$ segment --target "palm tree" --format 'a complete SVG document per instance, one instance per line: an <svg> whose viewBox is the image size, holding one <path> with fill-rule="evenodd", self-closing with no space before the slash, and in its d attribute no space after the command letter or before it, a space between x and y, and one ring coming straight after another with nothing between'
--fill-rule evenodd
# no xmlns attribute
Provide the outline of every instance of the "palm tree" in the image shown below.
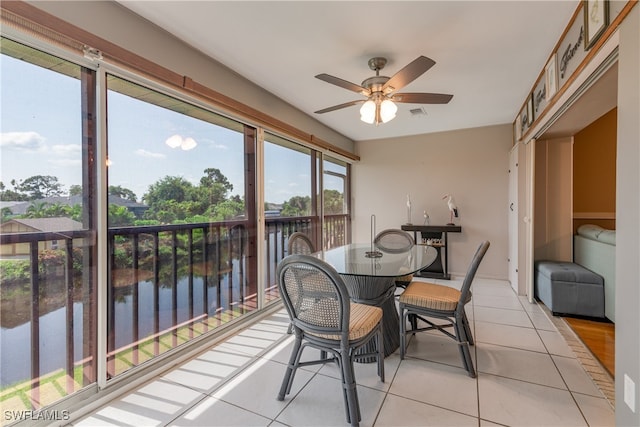
<svg viewBox="0 0 640 427"><path fill-rule="evenodd" d="M9 207L4 207L6 208L2 208L0 211L1 220L4 221L10 219L11 216L13 216L13 212L12 211Z"/></svg>
<svg viewBox="0 0 640 427"><path fill-rule="evenodd" d="M51 205L47 206L46 211L45 209L44 215L48 217L69 217L71 212L71 207L67 206L60 203L56 203Z"/></svg>
<svg viewBox="0 0 640 427"><path fill-rule="evenodd" d="M25 217L30 218L42 218L46 216L46 211L48 204L47 202L43 202L33 201L27 208L25 213Z"/></svg>

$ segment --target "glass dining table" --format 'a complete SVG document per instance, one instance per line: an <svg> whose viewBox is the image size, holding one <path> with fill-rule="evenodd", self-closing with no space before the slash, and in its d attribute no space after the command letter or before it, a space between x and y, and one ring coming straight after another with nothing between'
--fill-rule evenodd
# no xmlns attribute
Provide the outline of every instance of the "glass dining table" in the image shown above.
<svg viewBox="0 0 640 427"><path fill-rule="evenodd" d="M387 249L371 244L354 243L328 250L316 252L312 255L328 263L340 274L346 285L351 298L354 302L378 306L383 309L384 349L385 357L396 351L399 347L399 317L394 298L396 277L414 273L431 265L437 257L437 250L431 246L421 245L414 245L409 249L400 251ZM366 362L376 360L372 358Z"/></svg>

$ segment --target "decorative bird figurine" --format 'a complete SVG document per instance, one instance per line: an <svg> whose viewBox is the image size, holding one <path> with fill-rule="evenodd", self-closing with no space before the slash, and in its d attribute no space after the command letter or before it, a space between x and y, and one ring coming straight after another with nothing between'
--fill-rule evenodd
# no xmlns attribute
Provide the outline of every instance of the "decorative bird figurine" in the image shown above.
<svg viewBox="0 0 640 427"><path fill-rule="evenodd" d="M446 225L454 225L453 220L454 217L458 218L458 209L452 196L448 194L447 194L442 197L442 199L447 199L447 203L450 213L450 222Z"/></svg>

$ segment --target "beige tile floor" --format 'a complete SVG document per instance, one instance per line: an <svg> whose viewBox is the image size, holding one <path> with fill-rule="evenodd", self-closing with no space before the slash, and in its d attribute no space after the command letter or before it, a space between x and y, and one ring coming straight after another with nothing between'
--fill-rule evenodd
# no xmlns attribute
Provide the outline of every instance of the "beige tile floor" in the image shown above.
<svg viewBox="0 0 640 427"><path fill-rule="evenodd" d="M542 308L515 294L506 282L476 278L473 287L473 299L467 308L476 339L472 352L478 372L476 380L468 377L463 369L456 344L437 333L420 333L410 340L406 359L401 362L398 351L385 360L386 382L381 384L376 374L375 364L356 364L356 376L362 416L361 426L614 426L614 410ZM285 312L279 312L127 395L117 399L73 424L80 426L346 426L339 373L335 365L312 366L297 372L291 394L283 402L275 400L291 349L292 337L286 334L287 318ZM454 287L460 285L460 279L440 282Z"/></svg>

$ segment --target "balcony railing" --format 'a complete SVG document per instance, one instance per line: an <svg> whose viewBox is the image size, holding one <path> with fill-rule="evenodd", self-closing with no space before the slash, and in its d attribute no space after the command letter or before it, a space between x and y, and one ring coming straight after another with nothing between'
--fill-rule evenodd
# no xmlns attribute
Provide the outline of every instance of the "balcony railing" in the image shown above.
<svg viewBox="0 0 640 427"><path fill-rule="evenodd" d="M243 220L225 222L113 228L108 230L109 248L107 331L107 371L110 378L248 313L258 309L257 272L253 272L256 256L249 251L250 231ZM23 248L22 260L4 258L0 291L2 306L3 371L0 400L7 409L38 409L95 381L96 328L95 235L92 231L73 231L61 233L21 233L0 235L4 255L11 246ZM287 255L288 236L298 230L312 235L318 220L314 217L267 218L264 238L266 262L265 301L278 299L275 272L278 262ZM323 248L328 248L348 243L348 215L325 216ZM5 272L11 262L20 262L29 270L9 283ZM53 384L54 397L41 392L45 384ZM29 306L29 310L15 310L20 304ZM25 369L25 354L30 365ZM55 345L42 345L53 340ZM22 343L14 347L12 341ZM40 356L46 350L46 359Z"/></svg>
<svg viewBox="0 0 640 427"><path fill-rule="evenodd" d="M96 347L95 330L96 295L94 278L92 272L95 243L95 232L82 230L63 232L37 232L0 235L3 254L12 253L19 260L2 260L0 293L2 338L2 383L0 387L0 401L6 409L15 409L11 406L21 402L25 405L16 409L35 409L53 402L62 396L53 397L48 393L41 393L41 386L54 384L60 395L69 394L87 384L95 382L95 366L92 362ZM66 355L52 363L51 359L60 354ZM46 357L41 359L41 351L45 352Z"/></svg>
<svg viewBox="0 0 640 427"><path fill-rule="evenodd" d="M110 376L114 376L250 311L257 309L257 291L256 278L246 274L249 268L248 233L244 221L227 221L229 222L110 228L109 232L110 276L107 342L108 354L107 370Z"/></svg>

